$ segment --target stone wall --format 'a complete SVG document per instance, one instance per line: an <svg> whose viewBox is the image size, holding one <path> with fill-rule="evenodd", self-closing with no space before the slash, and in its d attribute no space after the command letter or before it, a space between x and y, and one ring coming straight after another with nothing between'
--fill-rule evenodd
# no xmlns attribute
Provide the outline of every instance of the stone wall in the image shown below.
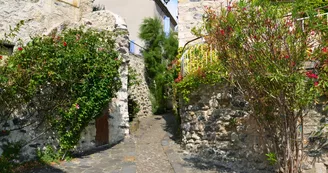
<svg viewBox="0 0 328 173"><path fill-rule="evenodd" d="M101 30L108 30L113 31L119 33L126 33L124 34L119 34L116 38L116 47L120 54L119 58L123 60L123 63L119 69L120 73L120 78L122 85L120 89L116 94L116 97L112 99L111 104L110 102L108 108L109 140L109 145L115 144L121 141L126 137L129 136L129 126L128 103L128 70L129 48L129 37L126 24L123 18L109 11L98 11L84 15L79 23L71 25L70 27L77 26L83 24L90 28ZM85 134L85 136L90 136L85 141L81 141L79 143L89 147L78 147L84 150L90 148L95 147L95 139L96 131L94 122L91 122L87 129L81 134Z"/></svg>
<svg viewBox="0 0 328 173"><path fill-rule="evenodd" d="M190 98L190 102L181 108L180 116L181 115L182 142L188 150L199 153L201 155L208 158L211 157L216 160L217 160L220 165L227 168L233 168L233 170L251 173L259 173L272 172L273 168L269 167L265 155L267 152L265 147L261 147L264 142L262 138L258 133L256 124L247 111L247 104L237 92L232 88L225 86L202 86L198 91L193 93Z"/></svg>
<svg viewBox="0 0 328 173"><path fill-rule="evenodd" d="M92 0L78 0L80 3L79 7L76 7L68 3L55 0L19 0L21 1L13 0L0 0L0 6L2 10L0 12L0 38L2 38L4 34L9 32L9 26L14 27L19 21L24 20L25 24L21 27L20 31L16 37L11 39L12 43L16 44L19 38L25 43L30 40L30 36L40 35L49 33L52 29L60 24L65 21L74 22L78 22L84 14L90 13L92 10Z"/></svg>
<svg viewBox="0 0 328 173"><path fill-rule="evenodd" d="M137 114L136 116L138 117L142 117L152 115L152 107L150 99L150 91L147 84L146 79L146 75L144 58L142 56L138 55L130 54L129 65L134 72L135 72L136 78L136 84L129 87L129 96L130 94L132 100L136 101L136 102L139 106L140 110Z"/></svg>
<svg viewBox="0 0 328 173"><path fill-rule="evenodd" d="M129 46L127 26L121 17L108 11L99 11L91 13L86 13L80 17L79 16L89 9L86 5L93 6L86 0L82 0L78 8L84 8L76 17L71 20L69 15L74 14L77 10L71 8L77 8L65 3L54 1L27 1L11 2L15 8L5 13L11 13L5 17L16 19L23 19L19 16L28 16L26 17L32 16L27 25L24 25L20 33L15 39L22 38L24 45L29 41L28 35L38 34L47 34L54 30L61 31L65 26L70 28L84 25L88 28L93 28L99 30L109 30L118 33L122 33L116 36L116 47L120 54L119 57L124 61L120 69L120 79L122 83L121 89L117 92L116 96L108 106L108 109L104 111L108 115L109 133L109 144L114 144L122 140L129 135L128 97L128 68ZM43 148L47 145L51 145L56 148L58 145L58 135L49 129L49 125L39 121L37 113L33 114L26 111L23 107L22 110L15 112L15 116L0 125L2 132L0 132L0 156L6 144L22 141L25 144L21 150L21 160L28 160L36 157L36 148ZM82 133L81 139L76 147L76 151L80 152L88 150L96 147L96 143L95 139L97 131L96 132L95 122L91 122L87 128ZM3 22L0 27L1 35L6 28L9 28L9 25L14 23L9 22L7 23ZM9 0L0 2L0 6L9 5ZM20 5L26 6L22 11L18 11ZM40 12L40 20L33 14ZM54 20L50 24L45 22L48 20ZM42 10L42 5L45 6L45 11ZM3 17L0 11L0 21ZM26 14L22 14L24 11Z"/></svg>
<svg viewBox="0 0 328 173"><path fill-rule="evenodd" d="M195 38L197 38L190 32L193 27L201 25L202 21L202 17L204 13L206 7L220 8L222 5L223 7L227 6L227 0L179 0L178 3L178 29L179 47L183 47L187 42ZM192 42L194 43L192 44L196 43L198 42Z"/></svg>
<svg viewBox="0 0 328 173"><path fill-rule="evenodd" d="M250 173L259 173L272 172L275 170L269 164L265 155L269 151L266 147L265 136L259 133L257 124L254 119L250 116L247 103L242 99L241 95L232 88L227 86L208 86L204 85L190 96L190 102L180 104L185 106L180 109L182 134L182 142L186 149L200 154L205 157L210 157L217 161L219 165L238 171ZM316 105L315 107L304 112L304 124L302 128L304 131L304 152L306 156L303 162L302 167L306 173L322 173L321 171L327 169L325 165L328 165L328 145L324 144L328 142L327 111L324 111L325 105Z"/></svg>

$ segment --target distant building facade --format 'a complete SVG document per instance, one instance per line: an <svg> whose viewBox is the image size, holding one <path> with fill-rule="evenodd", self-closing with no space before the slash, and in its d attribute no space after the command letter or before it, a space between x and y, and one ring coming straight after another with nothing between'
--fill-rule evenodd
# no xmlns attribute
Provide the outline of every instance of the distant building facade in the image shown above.
<svg viewBox="0 0 328 173"><path fill-rule="evenodd" d="M195 36L191 33L191 29L196 26L198 26L201 24L203 15L205 11L205 7L211 7L215 8L226 7L228 2L227 0L178 0L178 29L179 47L183 47L187 42L195 38ZM198 43L196 42L198 41L194 42L192 43Z"/></svg>
<svg viewBox="0 0 328 173"><path fill-rule="evenodd" d="M93 3L104 5L106 10L109 10L123 17L126 21L130 35L129 37L131 41L130 52L136 54L140 54L141 49L139 46L143 47L144 45L143 41L139 37L139 28L142 23L144 18L151 17L157 17L162 19L164 27L166 33L170 32L170 30L174 30L177 25L176 16L172 16L172 15L165 4L162 0L97 0Z"/></svg>

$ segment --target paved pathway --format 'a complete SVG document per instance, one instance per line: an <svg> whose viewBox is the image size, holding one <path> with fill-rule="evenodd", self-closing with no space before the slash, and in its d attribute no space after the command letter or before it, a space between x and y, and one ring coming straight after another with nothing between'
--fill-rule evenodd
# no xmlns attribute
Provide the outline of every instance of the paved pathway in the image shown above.
<svg viewBox="0 0 328 173"><path fill-rule="evenodd" d="M113 147L87 155L76 158L69 162L65 162L58 165L48 166L50 167L35 169L29 173L217 173L226 173L231 172L209 161L187 153L181 149L179 145L175 141L175 136L171 132L176 130L174 116L169 114L164 114L166 115L154 116L141 119L141 122L138 131L130 137L119 144Z"/></svg>

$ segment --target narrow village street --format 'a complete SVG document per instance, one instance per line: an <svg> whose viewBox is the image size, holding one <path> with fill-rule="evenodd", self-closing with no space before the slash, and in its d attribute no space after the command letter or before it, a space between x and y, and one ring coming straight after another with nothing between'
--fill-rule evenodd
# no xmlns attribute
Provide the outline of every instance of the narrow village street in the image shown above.
<svg viewBox="0 0 328 173"><path fill-rule="evenodd" d="M64 162L58 165L54 165L44 168L36 169L28 173L109 173L189 173L224 173L228 171L221 167L217 166L212 161L201 159L194 155L188 153L180 148L180 145L176 143L176 136L171 132L176 131L175 117L169 113L164 115L158 115L142 118L138 131L133 134L122 142L110 148L105 148L102 150L76 158L68 162Z"/></svg>

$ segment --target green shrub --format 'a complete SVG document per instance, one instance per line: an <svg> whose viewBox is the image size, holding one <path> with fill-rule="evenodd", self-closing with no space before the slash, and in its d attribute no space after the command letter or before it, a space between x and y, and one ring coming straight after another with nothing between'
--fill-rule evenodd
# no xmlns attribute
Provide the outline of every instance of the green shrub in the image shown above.
<svg viewBox="0 0 328 173"><path fill-rule="evenodd" d="M235 86L249 104L251 115L258 123L258 129L261 135L265 136L265 140L270 144L268 158L271 164L275 164L280 172L291 173L301 172L302 159L304 158L303 133L298 127L303 127L303 119L305 110L311 108L320 95L327 95L328 73L328 63L327 59L328 47L327 21L325 17L314 17L318 13L312 8L297 8L301 7L311 7L308 1L303 1L292 6L276 6L264 1L265 3L253 4L246 1L228 4L227 8L222 8L219 12L212 8L208 8L204 17L204 24L201 29L194 30L200 36L205 37L206 43L215 49L227 73L226 79L231 85ZM316 64L312 69L305 69L304 62L310 62ZM300 13L310 17L302 23L299 21ZM314 47L313 42L320 43ZM288 12L292 12L289 16L285 16ZM191 79L191 84L186 86L194 86Z"/></svg>
<svg viewBox="0 0 328 173"><path fill-rule="evenodd" d="M9 173L11 173L13 168L18 165L19 161L19 155L24 142L20 141L18 142L13 142L6 144L2 145L2 147L1 147L3 151L2 155L0 157L0 172Z"/></svg>
<svg viewBox="0 0 328 173"><path fill-rule="evenodd" d="M0 107L8 111L18 109L22 106L27 105L27 109L37 112L42 112L37 115L50 129L55 131L59 136L59 152L63 157L68 152L76 145L80 138L81 133L90 121L100 116L103 109L110 101L121 86L119 72L118 70L121 64L118 53L115 48L115 35L108 31L97 31L81 27L77 29L69 29L57 34L55 32L48 36L38 37L33 38L26 46L19 47L14 54L4 61L5 65L0 67L0 88L2 89L0 93Z"/></svg>
<svg viewBox="0 0 328 173"><path fill-rule="evenodd" d="M131 98L131 96L129 96L128 99L128 108L129 118L129 122L132 122L134 118L135 118L137 114L140 110L140 107L136 101Z"/></svg>
<svg viewBox="0 0 328 173"><path fill-rule="evenodd" d="M60 154L51 146L49 145L48 144L44 150L40 149L37 150L37 155L39 160L43 163L50 164L52 162L59 162L57 161L61 159L61 158Z"/></svg>
<svg viewBox="0 0 328 173"><path fill-rule="evenodd" d="M151 94L155 97L152 99L152 103L153 113L158 114L165 112L167 107L167 102L168 94L166 90L171 87L170 85L173 79L171 73L167 70L168 62L172 61L176 56L178 52L178 43L177 34L172 31L168 37L166 37L160 19L156 18L145 18L140 28L140 33L139 37L145 42L145 49L142 53L145 60L146 71L148 79L148 82Z"/></svg>

